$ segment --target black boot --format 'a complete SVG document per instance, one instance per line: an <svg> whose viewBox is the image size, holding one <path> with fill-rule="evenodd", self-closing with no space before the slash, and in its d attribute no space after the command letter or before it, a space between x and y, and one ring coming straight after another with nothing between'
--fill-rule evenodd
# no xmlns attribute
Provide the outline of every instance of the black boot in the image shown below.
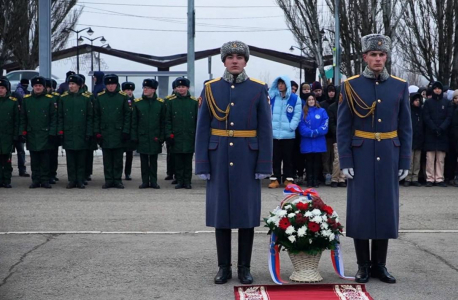
<svg viewBox="0 0 458 300"><path fill-rule="evenodd" d="M358 283L366 283L369 281L370 273L370 261L369 244L369 240L361 239L354 239L355 250L357 259L358 270L355 276L355 281Z"/></svg>
<svg viewBox="0 0 458 300"><path fill-rule="evenodd" d="M219 270L214 279L214 284L225 284L228 280L232 278L231 259L231 229L220 229L216 228L215 232L217 251L218 262Z"/></svg>
<svg viewBox="0 0 458 300"><path fill-rule="evenodd" d="M386 267L386 263L388 244L388 239L379 239L377 240L372 240L372 257L371 276L374 278L379 278L382 282L391 283L396 283L396 279L388 272Z"/></svg>
<svg viewBox="0 0 458 300"><path fill-rule="evenodd" d="M241 228L238 232L238 276L240 283L245 284L250 284L253 282L253 278L250 272L250 267L252 251L253 242L254 234L254 228Z"/></svg>

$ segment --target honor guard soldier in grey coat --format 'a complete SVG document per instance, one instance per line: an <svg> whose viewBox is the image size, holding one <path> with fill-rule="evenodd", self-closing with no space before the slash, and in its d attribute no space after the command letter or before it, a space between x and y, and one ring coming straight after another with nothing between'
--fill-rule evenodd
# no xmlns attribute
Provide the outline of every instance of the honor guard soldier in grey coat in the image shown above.
<svg viewBox="0 0 458 300"><path fill-rule="evenodd" d="M351 77L344 82L339 102L337 125L337 136L340 166L348 180L347 199L347 236L354 238L358 267L356 282L363 283L368 281L371 276L388 283L396 283L395 278L387 272L386 265L388 239L398 238L399 220L399 181L407 176L410 163L412 136L408 85L405 80L389 75L385 67L386 60L390 52L390 38L379 34L370 34L362 38L363 59L368 65L362 74ZM372 251L369 250L369 239L372 239Z"/></svg>
<svg viewBox="0 0 458 300"><path fill-rule="evenodd" d="M162 146L165 134L165 127L166 107L163 99L157 97L156 91L159 83L153 79L143 79L143 92L142 97L134 100L132 120L132 139L138 144L137 151L140 155L142 183L138 188L142 189L150 187L158 190L160 187L157 183L157 166L158 154L162 152Z"/></svg>
<svg viewBox="0 0 458 300"><path fill-rule="evenodd" d="M130 139L130 133L131 111L128 104L127 96L124 92L120 91L118 75L113 74L105 75L104 82L106 86L106 91L98 93L94 106L94 130L97 139L102 148L104 169L105 183L102 188L105 189L112 187L123 189L122 178L124 142Z"/></svg>
<svg viewBox="0 0 458 300"><path fill-rule="evenodd" d="M77 75L70 75L68 80L69 90L61 95L58 106L59 110L58 117L58 135L62 137L63 147L66 151L68 181L67 189L76 188L84 189L86 154L89 140L93 137L93 109L90 95L85 93L81 88L83 84L82 78Z"/></svg>
<svg viewBox="0 0 458 300"><path fill-rule="evenodd" d="M136 145L132 140L128 140L126 141L125 142L125 148L124 150L126 154L126 159L124 168L125 180L132 180L131 173L132 169L133 153L136 149ZM133 103L135 98L133 92L135 89L135 84L132 82L123 82L121 88L122 86L122 90L128 97L128 101L129 107L132 111L133 107Z"/></svg>
<svg viewBox="0 0 458 300"><path fill-rule="evenodd" d="M27 148L30 152L32 175L32 184L28 187L33 188L41 187L52 188L49 183L50 169L50 151L54 146L56 142L56 131L57 115L55 105L55 100L53 96L46 93L45 86L45 77L38 76L31 79L33 89L32 93L24 97L21 113L19 134L26 138L26 144Z"/></svg>
<svg viewBox="0 0 458 300"><path fill-rule="evenodd" d="M166 140L170 146L170 150L174 157L177 183L175 189L185 188L191 190L192 166L192 159L194 152L198 105L197 99L191 96L189 92L190 81L186 78L179 78L175 81L176 85L176 94L166 99L167 112L165 134L166 132Z"/></svg>
<svg viewBox="0 0 458 300"><path fill-rule="evenodd" d="M249 58L249 50L247 45L239 41L224 43L221 49L221 58L226 68L223 77L212 80L207 82L198 101L199 107L196 142L195 172L199 177L207 179L206 198L206 226L215 227L219 271L214 279L215 284L222 284L232 277L231 262L231 229L238 228L238 277L241 283L248 284L253 282L250 266L254 232L254 227L260 226L261 194L261 179L269 176L272 172L272 133L271 112L266 84L248 77L244 70Z"/></svg>
<svg viewBox="0 0 458 300"><path fill-rule="evenodd" d="M11 180L13 168L12 167L11 160L14 143L18 138L19 118L19 112L17 98L11 96L10 90L11 88L10 82L6 79L0 79L0 187L11 188Z"/></svg>

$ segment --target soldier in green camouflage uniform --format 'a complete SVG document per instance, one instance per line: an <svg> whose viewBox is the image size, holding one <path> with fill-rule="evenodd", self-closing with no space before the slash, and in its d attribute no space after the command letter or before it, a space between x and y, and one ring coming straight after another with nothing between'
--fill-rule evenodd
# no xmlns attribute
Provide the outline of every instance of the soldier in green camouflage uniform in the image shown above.
<svg viewBox="0 0 458 300"><path fill-rule="evenodd" d="M172 152L172 146L166 141L166 146L167 152L166 163L167 161L166 171L167 177L166 175L165 180L172 180L172 184L177 184L176 176L174 179L175 171L175 165L174 156ZM176 81L175 79L172 83L172 94L167 96L165 99L165 104L167 109L168 100L170 98L175 96L176 92Z"/></svg>
<svg viewBox="0 0 458 300"><path fill-rule="evenodd" d="M32 175L32 184L28 187L33 188L41 187L50 188L49 180L49 153L56 141L56 123L57 117L54 96L46 94L45 85L45 78L38 76L31 79L33 89L32 93L24 97L21 112L19 135L26 137L26 142L27 148L30 152Z"/></svg>
<svg viewBox="0 0 458 300"><path fill-rule="evenodd" d="M132 140L129 140L125 141L125 147L124 152L125 150L126 156L125 166L124 168L125 180L132 180L131 173L132 169L133 153L136 149L136 145ZM135 84L132 82L124 82L122 85L122 90L127 94L129 107L132 111L133 103L135 98L133 94L133 92L135 89Z"/></svg>
<svg viewBox="0 0 458 300"><path fill-rule="evenodd" d="M162 152L162 145L165 132L165 124L166 108L163 99L157 97L156 90L159 83L153 79L145 79L143 82L143 92L142 97L134 100L132 120L132 139L138 143L137 151L140 152L142 184L138 187L141 189L149 187L159 189L157 182L157 164L158 154Z"/></svg>
<svg viewBox="0 0 458 300"><path fill-rule="evenodd" d="M176 92L175 96L171 97L167 100L166 135L166 140L172 145L171 150L174 156L177 182L176 189L184 188L191 189L192 165L192 159L194 151L196 128L197 121L198 103L196 99L190 95L189 91L190 81L185 78L178 78L176 81Z"/></svg>
<svg viewBox="0 0 458 300"><path fill-rule="evenodd" d="M63 137L63 147L66 151L68 180L67 189L77 187L84 190L85 168L85 158L87 150L88 142L92 137L93 133L93 109L90 95L85 93L81 87L84 84L82 78L77 75L70 75L68 79L69 87L69 91L62 94L59 100L58 129L58 135Z"/></svg>
<svg viewBox="0 0 458 300"><path fill-rule="evenodd" d="M128 104L127 96L124 92L120 91L118 75L113 74L105 75L104 82L106 86L106 90L98 94L95 100L94 110L94 130L97 139L102 148L105 180L104 189L112 187L123 189L122 178L124 142L130 139L130 133L131 111Z"/></svg>
<svg viewBox="0 0 458 300"><path fill-rule="evenodd" d="M0 79L0 187L11 188L11 178L13 169L11 163L11 157L13 149L14 141L16 141L18 137L19 115L18 103L16 98L11 96L10 91L10 82L6 79Z"/></svg>

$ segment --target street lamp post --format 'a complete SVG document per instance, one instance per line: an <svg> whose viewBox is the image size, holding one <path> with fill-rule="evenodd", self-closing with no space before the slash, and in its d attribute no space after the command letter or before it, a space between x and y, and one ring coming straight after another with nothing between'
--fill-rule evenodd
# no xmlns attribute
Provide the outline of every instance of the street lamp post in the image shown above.
<svg viewBox="0 0 458 300"><path fill-rule="evenodd" d="M84 41L83 38L89 40L91 44L91 71L93 71L93 42L98 39L103 43L101 44L105 44L106 40L103 36L101 36L91 39L87 37L83 36L81 36L79 41L83 42Z"/></svg>
<svg viewBox="0 0 458 300"><path fill-rule="evenodd" d="M302 83L302 66L303 56L303 52L305 49L305 47L300 48L300 47L295 46L291 46L289 50L292 52L292 50L293 52L295 47L296 49L300 50L300 80L299 85L303 84ZM304 77L305 79L305 75L304 73Z"/></svg>
<svg viewBox="0 0 458 300"><path fill-rule="evenodd" d="M92 27L87 27L80 30L75 30L71 28L67 28L64 30L69 31L76 33L77 39L77 49L76 47L77 53L77 74L79 74L79 45L80 41L79 37L79 33L87 29L87 33L90 37L94 32L91 28Z"/></svg>
<svg viewBox="0 0 458 300"><path fill-rule="evenodd" d="M100 52L98 52L98 71L101 71L101 68L100 64L101 66ZM108 50L111 50L112 49L109 44L106 44L100 47L105 48Z"/></svg>

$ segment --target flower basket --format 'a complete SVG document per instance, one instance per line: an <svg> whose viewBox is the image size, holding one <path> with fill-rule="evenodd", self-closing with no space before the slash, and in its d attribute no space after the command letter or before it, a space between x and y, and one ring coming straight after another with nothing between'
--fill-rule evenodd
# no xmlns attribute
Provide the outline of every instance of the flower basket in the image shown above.
<svg viewBox="0 0 458 300"><path fill-rule="evenodd" d="M279 206L271 212L268 218L264 218L265 226L269 228L269 233L271 236L271 252L277 257L280 250L287 251L293 264L295 270L289 279L299 282L318 282L323 280L318 271L318 266L321 255L324 250L336 250L339 243L338 237L342 234L343 226L340 224L338 215L331 206L326 205L314 189L308 189L304 191L295 184L289 184L285 190L286 196ZM270 271L275 264L275 261L269 261L269 265ZM282 281L277 278L273 281Z"/></svg>
<svg viewBox="0 0 458 300"><path fill-rule="evenodd" d="M290 277L291 280L297 282L309 283L318 282L322 281L323 279L318 270L319 262L321 258L322 252L315 255L311 255L304 252L294 253L288 252L290 258L294 267L294 271Z"/></svg>

